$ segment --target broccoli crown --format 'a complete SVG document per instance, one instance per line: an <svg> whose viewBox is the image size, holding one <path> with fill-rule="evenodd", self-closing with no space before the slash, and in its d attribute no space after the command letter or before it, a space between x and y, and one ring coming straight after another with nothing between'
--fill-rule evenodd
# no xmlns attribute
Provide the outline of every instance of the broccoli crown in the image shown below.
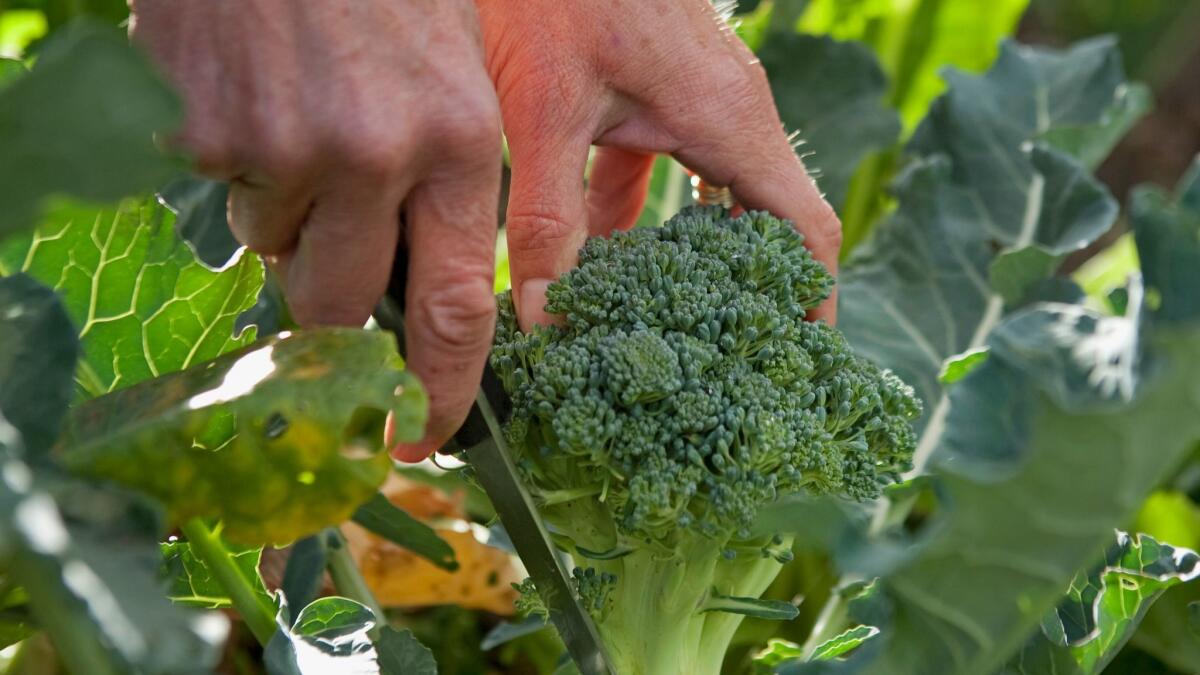
<svg viewBox="0 0 1200 675"><path fill-rule="evenodd" d="M521 333L509 294L502 295L492 364L513 399L514 415L506 431L528 484L550 504L566 495L592 498L609 510L621 536L669 545L682 530L717 538L746 538L757 511L780 495L802 491L870 499L909 467L916 438L909 423L921 413L913 391L894 375L855 355L841 334L824 323L805 321L806 312L829 296L834 282L829 272L811 256L791 224L759 211L732 217L721 208L687 208L658 228L645 228L587 241L577 267L549 287L547 310L565 317L563 324Z"/></svg>

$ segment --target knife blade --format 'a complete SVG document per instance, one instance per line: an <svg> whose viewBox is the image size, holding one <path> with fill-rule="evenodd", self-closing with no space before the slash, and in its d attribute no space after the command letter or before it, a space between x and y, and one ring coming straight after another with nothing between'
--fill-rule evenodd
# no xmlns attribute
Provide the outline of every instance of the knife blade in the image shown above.
<svg viewBox="0 0 1200 675"><path fill-rule="evenodd" d="M528 571L548 610L550 621L557 630L581 675L615 675L591 616L581 605L557 549L537 512L531 496L522 483L504 437L502 426L511 409L510 402L490 364L486 364L481 385L468 417L460 429L440 452L465 452L468 462L475 468L475 478L490 499L518 555ZM401 249L397 251L387 295L376 309L375 319L380 326L395 333L402 352L404 348L404 322L403 315L407 269L407 252Z"/></svg>

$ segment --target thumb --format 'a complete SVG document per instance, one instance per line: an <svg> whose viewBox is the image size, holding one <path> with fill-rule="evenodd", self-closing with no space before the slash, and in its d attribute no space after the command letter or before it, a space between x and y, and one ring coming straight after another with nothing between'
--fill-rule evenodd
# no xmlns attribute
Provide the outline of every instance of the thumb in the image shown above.
<svg viewBox="0 0 1200 675"><path fill-rule="evenodd" d="M583 177L590 141L584 137L553 139L510 133L511 180L506 222L513 293L521 329L528 332L535 325L550 325L557 320L545 311L545 293L549 284L575 264L578 252L587 237L587 215Z"/></svg>

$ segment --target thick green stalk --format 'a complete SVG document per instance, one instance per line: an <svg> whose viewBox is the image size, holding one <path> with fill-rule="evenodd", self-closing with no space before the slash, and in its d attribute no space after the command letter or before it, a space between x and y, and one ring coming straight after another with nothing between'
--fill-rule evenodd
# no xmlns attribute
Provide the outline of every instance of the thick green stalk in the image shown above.
<svg viewBox="0 0 1200 675"><path fill-rule="evenodd" d="M724 595L757 598L761 596L778 576L783 565L774 558L742 556L732 561L718 561L714 577L714 587ZM742 615L724 612L709 612L707 617L701 642L699 660L703 663L723 660L738 627L744 619ZM793 539L789 536L779 545L780 549L791 549Z"/></svg>
<svg viewBox="0 0 1200 675"><path fill-rule="evenodd" d="M199 519L192 519L180 527L187 540L193 555L202 561L231 600L233 606L241 616L261 646L266 646L276 630L275 609L259 595L237 567L232 555L225 547L218 534L210 529Z"/></svg>

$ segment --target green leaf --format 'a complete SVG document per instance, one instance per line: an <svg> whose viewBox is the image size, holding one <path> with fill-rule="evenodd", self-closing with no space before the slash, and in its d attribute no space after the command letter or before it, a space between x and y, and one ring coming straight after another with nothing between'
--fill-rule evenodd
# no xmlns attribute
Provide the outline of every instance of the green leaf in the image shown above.
<svg viewBox="0 0 1200 675"><path fill-rule="evenodd" d="M63 364L74 364L78 356L79 348L74 329L57 295L27 275L0 278L0 412L22 437L27 451L34 452L42 451L50 446L59 433L71 394L71 369Z"/></svg>
<svg viewBox="0 0 1200 675"><path fill-rule="evenodd" d="M25 272L61 292L83 343L84 356L77 373L80 397L85 399L197 364L254 340L253 327L235 336L234 325L239 314L253 305L263 280L263 265L256 255L243 255L222 272L211 271L197 261L189 247L174 233L174 215L155 200L125 202L117 208L97 208L64 203L55 204L33 235L14 238L0 244L0 274Z"/></svg>
<svg viewBox="0 0 1200 675"><path fill-rule="evenodd" d="M162 572L168 583L167 595L173 602L187 606L210 608L227 608L231 606L230 598L204 562L195 556L188 542L172 541L161 544L162 558ZM258 568L262 552L262 548L246 547L226 544L241 575L267 605L274 603L266 589Z"/></svg>
<svg viewBox="0 0 1200 675"><path fill-rule="evenodd" d="M243 350L91 400L73 410L56 456L72 470L137 488L163 501L178 522L195 517L222 518L225 537L244 544L286 543L346 519L377 490L390 469L390 460L383 448L383 424L390 411L401 434L422 428L427 401L415 378L402 370L393 335L385 332L330 328L271 337Z"/></svg>
<svg viewBox="0 0 1200 675"><path fill-rule="evenodd" d="M866 245L857 249L841 275L839 325L857 351L904 378L925 402L926 416L919 422L918 469L926 463L944 431L949 401L937 378L946 358L986 346L988 336L1005 314L1005 302L988 280L989 268L1000 253L1036 245L1055 256L1078 250L1110 227L1117 211L1115 202L1078 162L1052 148L1030 144L1048 129L1098 121L1106 104L1119 95L1124 79L1112 41L1093 40L1059 53L1006 44L995 67L981 78L950 72L951 89L936 103L907 148L914 160L895 185L899 208Z"/></svg>
<svg viewBox="0 0 1200 675"><path fill-rule="evenodd" d="M951 357L946 360L938 377L939 381L943 384L952 384L960 380L980 365L987 360L988 352L987 348L977 348Z"/></svg>
<svg viewBox="0 0 1200 675"><path fill-rule="evenodd" d="M1133 193L1130 209L1130 218L1142 226L1133 229L1147 289L1159 296L1162 303L1157 313L1161 319L1169 321L1190 320L1200 315L1200 293L1172 293L1164 291L1180 288L1200 289L1200 267L1196 266L1200 258L1200 158L1196 159L1177 189L1177 197L1172 199L1155 187L1142 187Z"/></svg>
<svg viewBox="0 0 1200 675"><path fill-rule="evenodd" d="M776 672L776 667L789 662L798 662L803 660L803 649L800 645L778 638L771 638L768 642L766 647L753 656L753 672L757 675L770 675Z"/></svg>
<svg viewBox="0 0 1200 675"><path fill-rule="evenodd" d="M700 608L701 612L717 611L742 615L763 619L778 620L791 620L798 616L798 609L794 604L785 601L721 595L713 589Z"/></svg>
<svg viewBox="0 0 1200 675"><path fill-rule="evenodd" d="M1200 309L1192 301L1196 287L1192 273L1200 263L1200 218L1188 207L1187 196L1196 184L1194 176L1182 186L1180 199L1133 211L1133 225L1145 274L1154 279L1161 301L1156 312L1144 304L1139 284L1131 286L1129 312L1123 317L1106 316L1075 305L1049 303L1023 310L1003 321L992 334L990 359L953 387L937 458L938 484L945 506L923 548L876 584L891 604L892 625L883 628L887 641L877 660L895 674L938 672L950 675L992 672L1027 640L1079 569L1089 567L1111 538L1112 527L1131 518L1146 495L1166 478L1200 441L1200 421L1194 413L1200 398ZM1029 672L1071 672L1060 658L1022 666ZM1111 600L1131 602L1128 596L1113 595Z"/></svg>
<svg viewBox="0 0 1200 675"><path fill-rule="evenodd" d="M377 493L354 512L353 519L355 523L393 543L410 550L445 570L452 571L459 569L453 548L439 536L432 528L416 519L403 510L393 504L381 493Z"/></svg>
<svg viewBox="0 0 1200 675"><path fill-rule="evenodd" d="M1135 530L1161 541L1169 541L1180 547L1200 550L1200 506L1190 499L1188 495L1181 492L1160 490L1151 495L1142 505L1134 523Z"/></svg>
<svg viewBox="0 0 1200 675"><path fill-rule="evenodd" d="M65 477L44 462L26 463L20 457L42 455L65 412L75 358L75 338L64 309L52 291L21 275L0 280L0 353L36 355L40 348L60 358L0 359L0 565L8 579L24 588L33 618L54 639L60 657L71 671L102 675L130 672L159 673L201 673L214 668L229 624L220 615L188 612L171 606L160 594L156 578L158 521L145 505L113 490L89 486ZM26 395L37 398L36 406L12 405L12 386L27 386ZM42 417L34 423L32 412Z"/></svg>
<svg viewBox="0 0 1200 675"><path fill-rule="evenodd" d="M1200 598L1200 580L1194 580L1169 589L1154 603L1131 638L1131 645L1154 656L1181 672L1200 672Z"/></svg>
<svg viewBox="0 0 1200 675"><path fill-rule="evenodd" d="M1153 108L1153 94L1147 86L1141 83L1132 83L1126 87L1118 90L1115 98L1098 121L1076 125L1066 125L1051 129L1042 135L1042 139L1051 145L1081 160L1083 164L1093 170L1098 167L1115 145L1132 127L1139 120Z"/></svg>
<svg viewBox="0 0 1200 675"><path fill-rule="evenodd" d="M35 224L45 199L53 195L68 195L90 201L107 202L160 184L176 169L154 144L153 135L173 132L183 116L179 100L117 28L79 21L59 31L42 46L35 69L0 89L0 177L0 237Z"/></svg>
<svg viewBox="0 0 1200 675"><path fill-rule="evenodd" d="M1001 298L1006 307L1018 306L1042 282L1052 276L1061 261L1061 257L1050 253L1038 246L1032 245L1018 250L1005 252L997 256L988 267L989 282L992 288Z"/></svg>
<svg viewBox="0 0 1200 675"><path fill-rule="evenodd" d="M176 226L179 236L191 244L199 260L211 268L218 269L225 267L237 253L240 246L231 233L227 220L228 183L192 176L187 176L173 181L161 190L160 196L165 205L176 215Z"/></svg>
<svg viewBox="0 0 1200 675"><path fill-rule="evenodd" d="M850 178L863 157L875 150L892 146L899 137L900 125L897 115L884 104L888 84L871 51L858 43L836 41L830 38L771 32L757 53L767 73L778 109L786 127L801 134L804 140L800 150L806 165L831 204L840 209L844 201Z"/></svg>
<svg viewBox="0 0 1200 675"><path fill-rule="evenodd" d="M1063 601L1043 619L1041 628L1009 666L1010 672L1030 672L1022 664L1040 662L1054 657L1038 656L1037 652L1066 650L1076 662L1079 672L1089 675L1100 673L1124 645L1155 600L1169 587L1200 577L1200 556L1193 552L1163 544L1145 535L1132 536L1118 531L1116 544L1107 551L1104 564L1092 572L1079 574L1072 583Z"/></svg>
<svg viewBox="0 0 1200 675"><path fill-rule="evenodd" d="M861 625L849 629L835 637L817 646L812 655L812 660L832 660L845 656L860 646L868 640L879 634L879 629L873 626Z"/></svg>
<svg viewBox="0 0 1200 675"><path fill-rule="evenodd" d="M340 597L324 597L303 608L293 623L288 621L286 604L282 604L278 621L279 630L266 648L265 663L269 675L323 675L327 673L355 673L372 674L379 673L375 649L369 635L376 622L374 614L366 607L352 600Z"/></svg>
<svg viewBox="0 0 1200 675"><path fill-rule="evenodd" d="M328 554L324 541L324 534L309 535L298 541L290 548L282 582L280 587L285 597L297 606L305 606L314 600L319 594L325 577Z"/></svg>
<svg viewBox="0 0 1200 675"><path fill-rule="evenodd" d="M419 642L409 630L400 631L390 627L384 627L376 644L378 654L379 672L383 675L437 675L437 667L431 651Z"/></svg>

